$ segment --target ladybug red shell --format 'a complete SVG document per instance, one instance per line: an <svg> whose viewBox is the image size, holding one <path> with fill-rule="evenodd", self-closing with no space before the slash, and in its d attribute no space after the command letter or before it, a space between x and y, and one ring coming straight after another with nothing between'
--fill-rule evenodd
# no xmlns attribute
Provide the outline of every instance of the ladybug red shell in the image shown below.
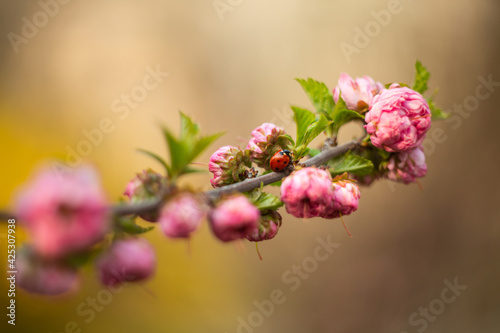
<svg viewBox="0 0 500 333"><path fill-rule="evenodd" d="M292 154L290 151L286 150L280 150L274 154L270 160L270 161L269 165L272 170L277 172L282 171L289 165L292 160Z"/></svg>

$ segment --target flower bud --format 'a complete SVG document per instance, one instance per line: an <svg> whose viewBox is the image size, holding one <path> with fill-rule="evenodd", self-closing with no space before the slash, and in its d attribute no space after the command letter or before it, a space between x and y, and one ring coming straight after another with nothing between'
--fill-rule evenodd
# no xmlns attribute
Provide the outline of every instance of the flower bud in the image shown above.
<svg viewBox="0 0 500 333"><path fill-rule="evenodd" d="M211 183L214 188L219 187L241 181L246 179L246 171L251 168L251 160L250 156L251 152L248 150L243 151L236 147L232 146L224 146L220 148L211 156L209 164L209 171L214 174L214 178L210 180Z"/></svg>
<svg viewBox="0 0 500 333"><path fill-rule="evenodd" d="M431 123L431 114L429 106L425 99L417 92L406 87L401 87L397 84L393 84L389 89L383 91L378 95L374 97L370 106L370 110L366 113L365 120L367 124L365 128L370 136L372 144L389 152L400 152L409 150L418 147L422 142Z"/></svg>
<svg viewBox="0 0 500 333"><path fill-rule="evenodd" d="M85 251L103 238L109 227L105 195L95 170L88 166L82 166L69 173L64 174L62 179L51 169L42 169L20 192L17 198L15 212L31 237L34 249L38 254L46 258L60 258L75 252Z"/></svg>
<svg viewBox="0 0 500 333"><path fill-rule="evenodd" d="M285 137L285 133L283 129L271 123L265 123L251 131L252 136L246 148L247 149L252 151L252 159L258 166L267 170L270 169L269 164L270 159L277 151L287 149L291 141Z"/></svg>
<svg viewBox="0 0 500 333"><path fill-rule="evenodd" d="M376 82L371 78L367 76L353 80L347 73L341 73L337 86L333 91L333 96L336 103L339 101L339 94L345 102L348 109L355 110L360 112L367 111L370 104L374 96L382 91L384 88L380 82Z"/></svg>
<svg viewBox="0 0 500 333"><path fill-rule="evenodd" d="M321 217L330 219L335 218L342 216L348 215L357 210L360 196L360 192L358 187L353 180L349 179L346 172L342 175L338 176L334 178L332 185L334 192L332 204L327 211L322 214Z"/></svg>
<svg viewBox="0 0 500 333"><path fill-rule="evenodd" d="M130 239L118 240L113 243L110 249L99 258L96 263L100 280L104 285L111 286L115 286L128 281L139 281L147 279L154 274L156 267L156 256L153 248L149 242L142 238L128 238Z"/></svg>
<svg viewBox="0 0 500 333"><path fill-rule="evenodd" d="M386 167L387 172L386 177L393 181L401 182L407 184L415 182L416 178L424 177L427 172L427 166L425 160L425 156L422 147L418 147L406 152L402 152L392 155Z"/></svg>
<svg viewBox="0 0 500 333"><path fill-rule="evenodd" d="M44 295L58 295L77 290L80 284L79 275L75 269L65 266L59 263L46 261L37 257L27 249L25 248L20 250L16 259L16 284L27 292Z"/></svg>
<svg viewBox="0 0 500 333"><path fill-rule="evenodd" d="M246 237L249 241L258 242L271 239L275 237L278 231L282 224L282 218L280 214L276 211L271 211L266 214L261 216L259 223L256 229L255 229L248 235Z"/></svg>
<svg viewBox="0 0 500 333"><path fill-rule="evenodd" d="M162 230L167 237L174 238L189 238L192 232L196 230L200 224L205 214L205 210L202 205L192 193L188 192L184 192L175 196L166 203L161 210L161 214L159 220Z"/></svg>
<svg viewBox="0 0 500 333"><path fill-rule="evenodd" d="M162 194L167 186L167 181L164 176L150 169L148 170L143 170L142 173L138 173L136 177L129 182L124 193L124 195L128 197L132 203L138 203L142 201L155 198ZM145 220L151 222L157 222L159 217L159 212L148 212L139 214L140 217Z"/></svg>
<svg viewBox="0 0 500 333"><path fill-rule="evenodd" d="M283 180L281 187L281 200L285 203L286 211L296 217L307 218L320 216L329 210L334 196L334 192L332 186L332 178L328 171L312 167L307 167L294 172L289 176Z"/></svg>
<svg viewBox="0 0 500 333"><path fill-rule="evenodd" d="M213 209L209 212L208 217L212 230L216 237L225 242L233 241L233 240L245 238L257 228L260 216L260 212L244 195L234 195L219 203L217 207Z"/></svg>

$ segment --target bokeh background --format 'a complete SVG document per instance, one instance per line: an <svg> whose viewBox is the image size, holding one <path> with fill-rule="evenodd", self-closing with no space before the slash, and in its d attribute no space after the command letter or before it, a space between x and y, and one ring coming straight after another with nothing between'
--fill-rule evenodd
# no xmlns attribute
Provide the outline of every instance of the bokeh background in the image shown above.
<svg viewBox="0 0 500 333"><path fill-rule="evenodd" d="M160 166L135 151L137 147L165 153L158 124L164 123L177 130L179 109L193 117L206 133L224 131L228 133L198 160L206 164L213 149L226 144L246 144L251 130L265 121L272 121L294 134L289 105L310 106L294 77L312 77L334 87L341 71L356 76L369 75L382 83L412 81L414 60L420 59L432 73L431 89L439 88L436 103L454 114L454 122L435 122L432 130L441 129L440 141L429 136L426 142L428 176L420 182L423 188L380 182L369 188L363 188L359 211L345 219L354 237L348 238L339 220L298 220L285 214L284 224L277 238L259 246L265 260L259 261L252 243L223 244L212 238L206 224L192 240L192 256L187 255L187 244L165 239L157 229L146 235L158 252L158 270L154 278L145 284L129 285L104 303L91 322L76 312L79 305L104 293L91 266L83 270L83 288L73 295L48 300L18 291L16 328L6 326L5 314L0 326L15 332L64 332L69 321L85 332L409 332L500 332L500 191L498 135L500 86L491 87L490 95L473 104L480 77L499 82L500 2L492 0L400 1L397 14L383 17L383 25L375 20L376 13L392 9L393 0L339 1L271 1L75 0L59 5L57 12L33 35L14 47L8 34L23 35L24 17L32 23L42 8L38 1L3 0L0 4L0 207L11 208L13 192L40 162L64 157L86 139L82 131L97 128L104 117L111 120L115 128L84 158L98 167L111 201L117 200L128 180L143 168ZM170 74L125 116L113 111L112 103L141 83L149 67ZM309 262L320 237L328 237L340 246L305 277L295 291L283 276L296 265ZM273 289L283 290L286 300L260 321L255 303L268 299ZM445 279L467 286L454 301L439 309ZM432 304L439 313L425 325L408 322L411 315ZM209 189L209 173L185 179L194 188ZM348 140L361 132L355 125L342 131L340 141ZM5 225L0 226L1 258L6 254ZM341 46L348 44L358 49L347 57ZM256 327L239 328L239 318L249 321ZM0 279L2 301L6 296L6 279ZM368 29L370 35L363 44L359 32ZM18 228L19 245L27 238ZM464 104L470 111L456 112Z"/></svg>

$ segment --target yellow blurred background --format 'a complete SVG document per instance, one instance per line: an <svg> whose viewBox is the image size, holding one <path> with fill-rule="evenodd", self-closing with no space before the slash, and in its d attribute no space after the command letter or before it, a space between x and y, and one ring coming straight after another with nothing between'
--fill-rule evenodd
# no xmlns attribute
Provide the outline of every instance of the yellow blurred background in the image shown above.
<svg viewBox="0 0 500 333"><path fill-rule="evenodd" d="M333 90L341 71L354 76L368 75L382 82L409 82L413 78L413 65L417 58L431 71L431 89L440 88L436 101L443 109L453 112L453 121L434 123L431 132L441 128L436 136L429 135L426 142L428 176L421 181L423 189L381 181L363 190L358 212L344 219L354 236L351 240L338 220L296 220L283 211L284 223L277 238L259 245L264 260L259 262L253 243L223 244L214 239L205 225L192 240L192 256L188 256L186 243L168 240L156 229L145 237L154 244L158 255L158 271L148 283L128 285L112 296L97 282L93 266L83 270L83 288L74 295L52 299L35 297L18 290L16 327L7 326L4 313L1 325L9 332L283 332L500 332L500 237L498 124L499 84L484 85L481 80L500 82L498 0L427 1L396 0L332 1L251 1L237 0L195 1L149 0L25 1L4 0L0 4L0 146L0 208L12 208L12 194L39 163L54 158L68 158L71 150L87 151L84 159L98 166L110 200L116 201L135 172L150 166L160 171L159 164L135 152L138 147L165 154L165 147L157 124L164 123L177 130L179 109L196 119L205 133L228 132L197 160L205 164L216 147L229 144L245 145L253 128L270 120L294 134L296 129L290 119L289 104L311 107L294 77L311 77L325 82ZM104 118L113 125L97 144L84 147L85 133L99 127ZM313 260L320 236L339 245L324 261ZM446 282L468 286L449 302L442 301ZM210 189L208 173L185 180L195 188ZM151 71L159 72L156 87L140 88ZM347 141L361 132L352 125L341 132L341 141ZM93 316L80 313L94 297L100 305ZM2 269L7 247L4 224L0 225ZM268 307L275 290L282 290L281 303ZM5 312L7 280L1 279L2 307ZM135 94L137 103L124 107L122 96ZM18 245L26 238L18 228ZM429 307L428 317L419 312Z"/></svg>

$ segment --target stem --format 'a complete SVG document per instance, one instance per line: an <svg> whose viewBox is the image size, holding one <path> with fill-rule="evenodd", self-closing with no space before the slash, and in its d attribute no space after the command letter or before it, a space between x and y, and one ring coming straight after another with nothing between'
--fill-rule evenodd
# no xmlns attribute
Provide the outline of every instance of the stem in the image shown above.
<svg viewBox="0 0 500 333"><path fill-rule="evenodd" d="M293 171L289 169L285 169L284 171L271 173L247 180L208 191L203 194L210 200L216 200L222 196L230 193L239 192L248 192L263 185L267 185L278 181L289 175ZM114 205L110 207L111 213L116 216L138 214L158 209L166 197L162 195L160 197L139 203ZM338 146L325 149L319 154L303 163L304 167L318 166L323 165L331 159L347 152L360 146L360 140L354 140ZM14 216L8 212L4 212L0 211L0 222L5 221L9 218L14 218Z"/></svg>

